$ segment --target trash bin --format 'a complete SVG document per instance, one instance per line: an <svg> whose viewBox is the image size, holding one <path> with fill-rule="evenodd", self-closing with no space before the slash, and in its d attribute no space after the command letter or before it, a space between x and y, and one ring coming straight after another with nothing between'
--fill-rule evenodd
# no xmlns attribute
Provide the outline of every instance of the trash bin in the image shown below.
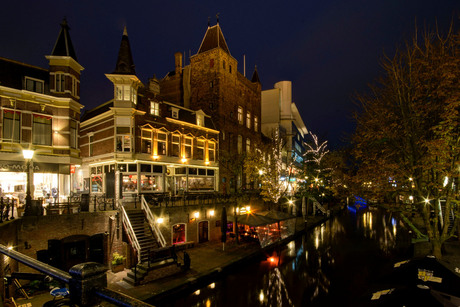
<svg viewBox="0 0 460 307"><path fill-rule="evenodd" d="M81 208L81 212L89 212L89 198L90 200L89 194L81 194L81 202L80 206Z"/></svg>

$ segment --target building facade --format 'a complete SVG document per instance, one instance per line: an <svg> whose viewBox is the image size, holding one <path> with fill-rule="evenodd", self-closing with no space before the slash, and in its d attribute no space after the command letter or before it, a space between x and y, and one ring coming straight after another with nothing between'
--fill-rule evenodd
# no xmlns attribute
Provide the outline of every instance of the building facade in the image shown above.
<svg viewBox="0 0 460 307"><path fill-rule="evenodd" d="M250 81L238 71L238 62L230 53L219 23L208 27L197 53L190 57L190 64L184 67L182 66L182 53L175 53L175 70L167 74L160 82L160 93L176 104L182 105L193 110L200 110L211 116L216 128L219 132L219 167L220 171L219 190L224 193L235 192L245 186L245 178L242 173L242 161L246 152L254 149L255 145L261 141L261 85L256 68Z"/></svg>
<svg viewBox="0 0 460 307"><path fill-rule="evenodd" d="M78 131L80 123L80 112L83 107L80 103L79 91L80 75L83 68L78 62L70 37L67 23L65 19L61 25L61 29L51 54L45 57L49 60L49 68L45 69L5 58L0 58L0 105L1 109L0 124L0 194L16 200L19 205L24 203L27 183L27 172L30 171L31 196L36 199L43 198L45 204L48 199L63 201L73 192L79 188L75 179L75 170L81 163L78 139ZM23 150L33 150L34 154L28 171L26 161L23 155Z"/></svg>
<svg viewBox="0 0 460 307"><path fill-rule="evenodd" d="M305 150L305 139L308 133L309 133L300 115L296 105L292 100L292 83L289 81L280 81L275 84L273 89L266 90L262 91L261 97L262 111L262 133L268 137L271 137L275 129L278 129L284 145L282 151L282 166L283 172L281 178L286 184L289 190L295 190L295 186L298 180L302 180L298 175L301 171Z"/></svg>
<svg viewBox="0 0 460 307"><path fill-rule="evenodd" d="M105 75L114 85L114 98L107 102L85 113L82 119L80 135L80 146L83 165L82 169L83 173L82 178L85 189L92 194L104 194L108 197L120 199L146 193L166 193L174 195L190 192L213 192L217 190L218 166L218 133L210 117L201 110L192 110L183 106L165 101L159 94L159 82L153 77L145 87L136 75L126 28L122 39L115 71Z"/></svg>

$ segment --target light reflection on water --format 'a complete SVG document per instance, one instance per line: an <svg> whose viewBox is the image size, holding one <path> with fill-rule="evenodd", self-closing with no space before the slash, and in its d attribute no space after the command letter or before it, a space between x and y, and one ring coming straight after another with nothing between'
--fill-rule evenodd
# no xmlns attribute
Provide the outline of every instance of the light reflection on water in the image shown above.
<svg viewBox="0 0 460 307"><path fill-rule="evenodd" d="M353 306L356 299L363 295L372 280L397 258L400 253L407 252L407 239L401 223L393 216L375 211L369 211L359 215L346 214L340 217L334 217L312 230L307 234L288 243L282 248L275 249L267 254L267 260L250 263L215 281L210 285L194 290L200 290L199 294L184 295L165 302L154 302L156 306L305 306Z"/></svg>

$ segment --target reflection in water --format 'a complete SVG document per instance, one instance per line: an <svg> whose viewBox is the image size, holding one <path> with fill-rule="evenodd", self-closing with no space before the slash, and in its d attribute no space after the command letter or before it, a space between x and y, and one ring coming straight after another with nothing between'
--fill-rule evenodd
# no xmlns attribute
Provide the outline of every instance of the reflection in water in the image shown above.
<svg viewBox="0 0 460 307"><path fill-rule="evenodd" d="M249 263L208 285L189 295L177 296L164 302L152 302L157 306L301 306L355 306L357 301L367 290L372 281L384 273L388 266L406 256L400 255L408 250L408 241L402 229L403 225L393 216L376 211L368 211L361 214L346 214L340 217L335 217L282 247L270 252L264 261Z"/></svg>

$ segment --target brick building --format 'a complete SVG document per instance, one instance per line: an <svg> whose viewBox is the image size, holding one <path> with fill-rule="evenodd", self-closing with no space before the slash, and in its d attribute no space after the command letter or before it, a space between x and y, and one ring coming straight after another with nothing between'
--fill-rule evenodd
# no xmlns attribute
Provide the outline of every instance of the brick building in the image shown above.
<svg viewBox="0 0 460 307"><path fill-rule="evenodd" d="M78 145L78 134L81 106L79 94L80 74L83 68L78 62L70 37L67 23L65 19L61 25L61 29L51 54L45 57L49 60L49 68L43 68L0 57L0 165L0 194L11 199L16 199L20 205L24 202L27 180L27 166L22 150L27 149L34 151L30 169L31 193L33 198L45 198L63 200L67 199L71 191L76 191L77 187L72 185L75 174L71 172L76 166L81 164L80 151Z"/></svg>
<svg viewBox="0 0 460 307"><path fill-rule="evenodd" d="M261 85L256 68L250 81L237 70L238 62L231 54L226 42L219 23L208 27L197 53L190 57L190 64L183 67L181 53L175 53L175 70L169 73L160 81L161 95L165 97L170 101L194 110L202 110L211 116L219 133L219 168L220 172L219 189L222 193L233 192L247 186L242 171L242 163L245 152L252 150L261 140Z"/></svg>
<svg viewBox="0 0 460 307"><path fill-rule="evenodd" d="M153 77L145 87L136 75L128 36L125 28L122 38L115 71L105 76L114 84L114 98L107 102L85 113L82 119L80 135L80 146L83 163L82 169L86 190L96 194L104 193L109 197L117 198L134 196L143 193L166 193L174 195L186 192L212 192L217 190L218 166L217 161L218 133L210 116L201 110L192 110L182 105L178 105L165 100L159 94L159 82Z"/></svg>

